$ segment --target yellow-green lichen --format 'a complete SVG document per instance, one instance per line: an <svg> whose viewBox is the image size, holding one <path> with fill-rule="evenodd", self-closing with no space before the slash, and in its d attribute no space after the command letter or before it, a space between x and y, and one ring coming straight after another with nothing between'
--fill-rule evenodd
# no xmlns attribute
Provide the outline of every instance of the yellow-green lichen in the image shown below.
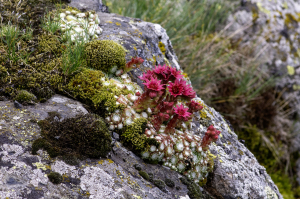
<svg viewBox="0 0 300 199"><path fill-rule="evenodd" d="M126 55L125 50L122 46L114 41L110 40L96 40L90 42L86 44L85 51L88 68L89 67L99 70L100 70L106 73L109 73L110 69L116 66L120 69L124 69L126 63L125 56Z"/></svg>
<svg viewBox="0 0 300 199"><path fill-rule="evenodd" d="M158 44L158 46L163 54L164 56L166 51L164 43L160 41Z"/></svg>

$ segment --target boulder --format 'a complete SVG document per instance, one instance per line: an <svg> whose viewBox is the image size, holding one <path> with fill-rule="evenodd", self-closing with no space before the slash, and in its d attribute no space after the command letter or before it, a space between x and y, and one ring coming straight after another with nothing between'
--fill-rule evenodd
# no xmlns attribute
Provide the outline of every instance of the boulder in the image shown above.
<svg viewBox="0 0 300 199"><path fill-rule="evenodd" d="M60 121L66 118L72 118L80 114L86 114L91 111L89 107L75 100L61 95L56 94L45 102L21 107L16 107L12 101L0 101L0 198L106 198L222 198L230 199L241 198L245 199L250 198L255 199L260 198L277 199L282 197L277 188L267 173L264 167L259 164L254 156L243 144L239 142L237 136L222 116L211 107L205 106L205 116L198 114L193 123L194 133L203 137L209 124L213 124L215 128L221 131L221 135L215 144L210 146L211 154L214 158L214 170L208 175L206 185L202 187L193 184L180 174L161 165L146 164L142 159L126 148L118 140L119 135L112 132L112 150L105 158L77 160L62 160L58 158L50 158L48 153L43 150L38 150L36 155L31 154L32 142L40 137L41 130L37 122L46 119L51 112L57 112L60 116ZM132 80L143 86L141 81L138 77L142 72L159 64L167 64L180 69L173 47L166 32L160 25L114 14L100 12L98 1L90 0L73 0L69 5L83 11L96 10L101 22L100 27L104 30L98 39L103 40L114 40L123 46L127 51L126 57L127 61L136 56L141 57L145 60L141 67L130 72L130 76ZM74 161L74 165L66 164L66 162Z"/></svg>
<svg viewBox="0 0 300 199"><path fill-rule="evenodd" d="M288 147L289 153L299 153L300 149L299 145L300 139L300 124L299 120L300 108L300 91L300 86L299 40L300 27L299 24L300 20L299 16L300 10L300 3L297 1L271 0L249 0L245 1L243 0L240 7L235 10L227 19L227 24L231 24L226 34L230 35L235 32L236 33L233 37L234 40L239 42L240 48L252 46L255 42L257 44L254 50L255 55L261 53L258 58L261 62L261 68L269 74L277 78L276 85L282 94L283 99L287 102L291 112L289 119L291 120L287 134L291 137L291 142ZM297 169L297 177L299 180L299 169ZM286 132L282 133L285 137Z"/></svg>

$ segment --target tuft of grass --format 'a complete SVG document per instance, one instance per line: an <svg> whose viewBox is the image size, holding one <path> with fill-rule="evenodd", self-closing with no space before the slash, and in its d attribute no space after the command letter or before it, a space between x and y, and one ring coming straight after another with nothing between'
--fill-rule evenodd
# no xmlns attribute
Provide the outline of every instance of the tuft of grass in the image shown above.
<svg viewBox="0 0 300 199"><path fill-rule="evenodd" d="M7 46L6 51L7 51L6 54L9 60L13 61L15 63L20 59L19 55L17 53L17 49L16 44L22 39L18 36L20 36L20 31L18 27L10 24L2 26L2 27L0 31L0 36L3 43Z"/></svg>
<svg viewBox="0 0 300 199"><path fill-rule="evenodd" d="M188 36L200 33L205 35L215 30L217 25L221 23L225 20L228 13L227 11L231 9L232 3L205 0L189 0L191 1L183 0L142 0L144 1L136 0L107 0L103 2L106 3L112 12L125 16L142 19L142 20L154 23L158 23L165 28L174 46L176 46L184 43L184 39Z"/></svg>
<svg viewBox="0 0 300 199"><path fill-rule="evenodd" d="M47 12L41 21L41 26L44 30L53 34L56 34L59 29L60 29L60 25L62 25L58 22L60 21L54 20L55 15L51 12Z"/></svg>
<svg viewBox="0 0 300 199"><path fill-rule="evenodd" d="M4 53L8 59L14 63L16 63L20 60L25 62L26 64L28 60L28 58L32 52L27 52L27 50L21 47L20 48L22 41L28 41L32 39L33 37L33 31L31 28L27 27L25 30L21 31L18 26L13 25L10 23L6 24L8 25L3 25L0 29L0 39L6 47L5 46L5 51Z"/></svg>
<svg viewBox="0 0 300 199"><path fill-rule="evenodd" d="M84 58L85 43L86 43L84 38L80 37L80 39L74 41L73 43L71 40L71 36L68 36L67 38L68 42L64 44L64 49L62 57L62 69L64 74L66 75L70 75L78 70L83 67L86 66L86 62Z"/></svg>

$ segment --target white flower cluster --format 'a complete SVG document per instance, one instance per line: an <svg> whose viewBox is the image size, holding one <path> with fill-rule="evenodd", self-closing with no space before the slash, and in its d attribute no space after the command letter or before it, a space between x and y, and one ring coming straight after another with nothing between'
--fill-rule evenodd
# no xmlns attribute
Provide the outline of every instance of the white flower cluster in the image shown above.
<svg viewBox="0 0 300 199"><path fill-rule="evenodd" d="M122 129L124 126L132 124L134 121L134 119L142 117L147 118L151 113L151 109L149 108L148 112L137 113L132 107L134 103L138 98L139 97L135 94L129 94L125 95L115 96L116 100L116 104L123 104L126 108L122 111L118 110L118 109L108 115L105 119L105 120L109 125L109 130L120 129ZM106 82L103 77L103 85L106 86L113 85L120 89L125 89L131 91L135 93L142 93L142 89L135 83L132 82L130 78L127 74L122 74L121 77L122 81L115 79L112 78Z"/></svg>
<svg viewBox="0 0 300 199"><path fill-rule="evenodd" d="M174 134L168 134L164 133L165 127L163 124L159 132L155 132L154 128L151 128L151 125L148 125L150 128L145 131L146 136L150 138L154 138L159 143L158 147L152 145L149 151L142 152L142 157L145 159L149 159L153 161L162 161L164 166L166 166L185 175L190 179L192 179L196 182L202 181L207 177L208 173L208 151L203 151L201 145L201 139L199 136L195 135L187 129L183 127L180 131L176 129Z"/></svg>
<svg viewBox="0 0 300 199"><path fill-rule="evenodd" d="M59 21L61 30L67 34L70 34L71 39L73 42L78 39L83 39L84 41L97 38L101 34L103 30L99 27L100 20L97 14L95 14L92 12L81 13L75 10L67 11L69 10L66 11L59 14L59 18L54 19Z"/></svg>

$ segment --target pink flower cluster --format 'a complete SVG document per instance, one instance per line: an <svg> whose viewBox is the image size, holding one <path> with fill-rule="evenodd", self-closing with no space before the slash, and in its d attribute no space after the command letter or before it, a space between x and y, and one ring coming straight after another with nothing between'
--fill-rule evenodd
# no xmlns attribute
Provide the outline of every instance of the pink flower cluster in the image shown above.
<svg viewBox="0 0 300 199"><path fill-rule="evenodd" d="M217 140L220 133L221 132L217 130L212 126L214 125L212 125L208 127L207 132L206 132L204 137L203 138L201 144L201 148L202 146L203 151L207 151L208 150L208 146L212 143L210 142L215 142Z"/></svg>
<svg viewBox="0 0 300 199"><path fill-rule="evenodd" d="M145 88L145 92L135 101L133 108L138 112L145 110L149 107L151 108L153 114L151 120L153 125L156 130L159 130L163 122L167 122L167 126L165 130L166 133L172 133L175 131L175 127L180 125L183 122L187 122L192 119L193 112L200 111L203 107L197 102L192 100L197 95L190 85L185 81L181 72L169 66L164 65L164 66L158 65L160 66L156 66L154 70L149 70L140 77L139 78L144 81Z"/></svg>

